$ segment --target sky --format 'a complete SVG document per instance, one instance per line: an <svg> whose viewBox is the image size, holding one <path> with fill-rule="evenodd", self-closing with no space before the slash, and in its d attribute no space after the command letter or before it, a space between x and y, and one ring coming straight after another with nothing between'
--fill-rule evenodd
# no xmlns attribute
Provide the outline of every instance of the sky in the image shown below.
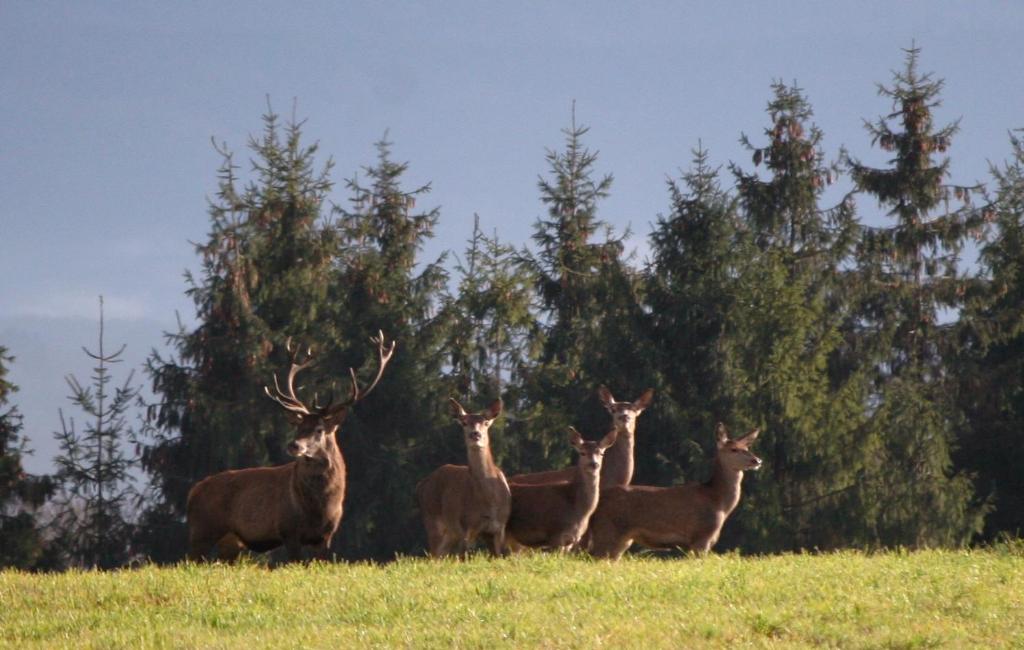
<svg viewBox="0 0 1024 650"><path fill-rule="evenodd" d="M430 182L433 191L419 206L441 208L441 219L423 259L463 250L477 213L483 229L511 244L526 245L543 210L536 187L547 149L559 148L575 101L577 121L591 128L584 142L600 155L595 169L616 179L598 215L620 231L630 228L638 263L642 262L652 223L669 208L665 180L688 168L697 143L709 150L713 164L753 166L738 142L742 132L762 142L773 80L798 84L812 103L827 155L835 158L842 146L866 162L882 165L886 159L872 148L862 122L890 113L890 103L876 92L878 82L888 84L912 43L922 48L920 67L946 80L937 122L962 121L951 151L953 183L988 181L989 168L1010 156L1008 130L1024 126L1024 3L1003 1L811 2L441 2L59 2L4 0L0 6L0 342L16 357L9 374L33 454L25 465L34 473L50 470L59 408L72 415L65 374L87 382L92 364L80 348L96 346L99 294L105 297L107 347L128 345L114 378L147 382L140 366L151 348L163 349L163 333L194 316L182 272L199 268L193 245L208 235L207 200L215 191L219 157L210 141L227 144L241 163L269 102L279 114L306 119L305 136L335 162L333 201L345 203L344 181L375 160L374 143L387 133L396 159L409 162L408 188ZM876 204L857 205L866 222L885 222Z"/></svg>

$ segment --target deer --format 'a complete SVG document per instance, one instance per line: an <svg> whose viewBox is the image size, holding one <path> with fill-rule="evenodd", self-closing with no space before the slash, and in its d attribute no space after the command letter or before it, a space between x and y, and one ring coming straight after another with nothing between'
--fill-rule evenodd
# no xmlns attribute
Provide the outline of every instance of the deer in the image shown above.
<svg viewBox="0 0 1024 650"><path fill-rule="evenodd" d="M648 388L634 401L616 401L609 390L603 385L598 388L598 395L603 405L612 417L614 427L617 432L617 442L605 454L601 472L601 488L630 484L634 470L634 434L638 417L651 403L654 392L652 388ZM525 485L564 482L571 482L576 474L575 466L562 469L515 475L509 478L510 483Z"/></svg>
<svg viewBox="0 0 1024 650"><path fill-rule="evenodd" d="M192 486L187 499L187 519L189 535L189 557L194 561L207 559L212 546L221 560L232 561L244 550L263 552L284 546L291 561L301 560L303 546L312 547L314 558L327 559L331 541L341 522L346 488L346 466L335 436L350 409L374 390L395 350L395 340L387 346L382 332L370 340L378 347L378 367L376 375L367 388L360 387L355 370L350 368L351 388L348 400L336 402L329 398L327 406L319 406L315 397L311 407L297 397L294 383L296 375L314 362L313 348L307 348L305 361L298 362L299 349L292 349L291 338L285 343L291 362L284 391L274 374L275 393L265 386L265 393L281 406L295 427L295 434L285 451L296 460L280 466L229 470L206 477Z"/></svg>
<svg viewBox="0 0 1024 650"><path fill-rule="evenodd" d="M634 542L651 549L681 548L705 555L717 542L724 523L739 503L744 471L760 469L763 461L748 449L760 433L755 428L739 439L731 439L724 424L719 423L716 429L716 452L711 479L705 483L692 482L672 487L660 487L637 485L613 487L603 491L597 508L591 519L589 530L589 552L596 557L617 560Z"/></svg>
<svg viewBox="0 0 1024 650"><path fill-rule="evenodd" d="M522 547L553 549L565 552L578 545L598 504L603 460L606 451L616 443L618 431L612 428L600 441L586 441L575 428L569 426L569 441L578 453L575 475L570 482L535 484L510 484L512 502L506 531L510 547L517 550Z"/></svg>
<svg viewBox="0 0 1024 650"><path fill-rule="evenodd" d="M493 401L483 412L469 414L454 397L449 400L454 418L461 426L469 465L442 465L416 485L416 494L428 539L429 552L432 557L441 557L455 553L464 556L481 534L489 539L491 553L496 556L503 555L505 546L505 530L511 506L511 493L505 476L493 459L489 444L489 428L502 411L503 404L500 398Z"/></svg>

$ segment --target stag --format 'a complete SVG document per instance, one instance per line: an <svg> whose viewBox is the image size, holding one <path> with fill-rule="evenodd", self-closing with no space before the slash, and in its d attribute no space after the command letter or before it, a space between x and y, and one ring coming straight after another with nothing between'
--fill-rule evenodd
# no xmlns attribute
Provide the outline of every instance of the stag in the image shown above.
<svg viewBox="0 0 1024 650"><path fill-rule="evenodd" d="M312 406L308 406L297 397L294 383L296 375L315 361L311 349L307 349L305 361L298 362L299 351L287 343L291 364L284 391L274 374L275 392L265 387L266 393L283 408L296 428L295 436L285 449L295 460L282 466L229 470L207 477L194 485L188 495L187 514L191 560L204 559L214 546L220 559L231 561L244 549L262 553L284 545L290 560L300 560L303 546L312 547L314 556L323 559L327 557L331 540L341 521L346 485L346 470L344 460L336 440L336 433L351 407L371 393L378 383L395 350L395 341L386 346L383 333L370 340L377 345L379 360L376 376L367 388L360 387L355 370L350 368L351 388L348 399L319 407L315 398Z"/></svg>
<svg viewBox="0 0 1024 650"><path fill-rule="evenodd" d="M549 483L536 485L510 484L512 503L506 532L511 548L528 547L554 549L566 551L577 545L587 528L589 520L599 501L602 462L606 450L616 443L617 431L613 429L599 441L585 441L576 429L569 427L569 441L579 454L574 477L570 482Z"/></svg>
<svg viewBox="0 0 1024 650"><path fill-rule="evenodd" d="M707 553L717 541L724 523L740 501L743 471L759 469L763 462L748 449L760 433L757 428L738 439L731 439L724 425L719 423L716 432L717 449L711 479L706 483L689 483L672 487L659 487L635 485L614 487L603 491L597 509L592 516L588 533L591 554L597 557L617 559L634 543L653 549L681 548L699 553Z"/></svg>
<svg viewBox="0 0 1024 650"><path fill-rule="evenodd" d="M634 437L637 418L652 402L654 390L649 388L633 401L616 401L606 386L599 386L598 395L604 407L612 417L614 427L617 432L617 442L605 453L601 473L601 488L623 485L628 485L632 479L634 467ZM563 469L515 475L509 478L510 483L531 485L572 481L577 471L575 467L568 467Z"/></svg>
<svg viewBox="0 0 1024 650"><path fill-rule="evenodd" d="M488 538L493 555L502 555L505 544L505 529L510 509L510 490L504 475L494 462L489 445L489 428L502 410L502 402L499 397L483 412L470 414L454 399L449 400L455 419L461 426L467 453L468 466L444 464L417 484L416 493L428 539L429 553L436 558L453 553L465 554L479 535Z"/></svg>

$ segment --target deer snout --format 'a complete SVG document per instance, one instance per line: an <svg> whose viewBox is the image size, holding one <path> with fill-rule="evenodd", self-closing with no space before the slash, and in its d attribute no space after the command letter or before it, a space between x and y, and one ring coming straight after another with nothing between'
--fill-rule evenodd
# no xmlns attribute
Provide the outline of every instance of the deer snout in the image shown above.
<svg viewBox="0 0 1024 650"><path fill-rule="evenodd" d="M287 445L286 451L290 456L294 457L298 457L304 453L304 446L297 441L294 440Z"/></svg>
<svg viewBox="0 0 1024 650"><path fill-rule="evenodd" d="M759 457L752 456L748 465L748 469L753 470L757 470L762 466L763 462Z"/></svg>

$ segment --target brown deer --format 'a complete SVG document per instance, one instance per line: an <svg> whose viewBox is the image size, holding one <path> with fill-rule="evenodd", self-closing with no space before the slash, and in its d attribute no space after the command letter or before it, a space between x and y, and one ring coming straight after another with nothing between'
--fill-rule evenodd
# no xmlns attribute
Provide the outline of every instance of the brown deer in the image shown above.
<svg viewBox="0 0 1024 650"><path fill-rule="evenodd" d="M591 519L589 533L591 554L597 557L617 559L634 543L653 549L681 548L705 554L717 541L723 524L739 502L744 471L759 469L763 461L748 450L760 431L755 429L738 439L731 439L724 425L719 423L716 431L717 449L711 478L706 484L690 483L672 487L659 487L635 485L614 487L602 492L599 505Z"/></svg>
<svg viewBox="0 0 1024 650"><path fill-rule="evenodd" d="M292 350L290 339L286 345L291 357L291 366L287 376L286 391L282 391L274 375L276 395L265 386L266 393L285 409L296 428L295 438L287 445L287 453L297 460L280 466L229 470L207 477L194 485L188 495L187 514L191 560L203 559L215 545L221 559L232 561L244 548L260 553L284 545L291 560L301 559L303 545L312 546L317 557L326 559L331 540L341 521L346 485L346 467L336 440L336 432L351 407L364 398L376 387L395 349L395 341L385 347L383 333L370 340L378 345L379 367L376 376L367 389L360 388L354 369L350 369L352 385L349 400L323 406L307 406L296 396L294 382L296 374L314 362L312 350L307 349L305 362L297 363L298 350Z"/></svg>
<svg viewBox="0 0 1024 650"><path fill-rule="evenodd" d="M511 511L506 529L510 547L514 549L521 547L545 548L567 551L576 546L586 530L591 516L597 506L600 493L601 469L605 451L616 443L617 430L613 429L599 441L584 441L580 433L570 426L569 440L579 455L574 478L569 482L548 483L535 485L510 484L512 498Z"/></svg>
<svg viewBox="0 0 1024 650"><path fill-rule="evenodd" d="M489 445L489 428L502 411L502 402L499 397L483 412L470 414L454 399L450 399L453 415L462 428L469 466L445 464L437 469L417 484L416 494L427 535L430 555L440 557L453 553L466 554L480 534L488 538L493 555L502 555L505 544L505 529L510 509L511 495L505 476L494 462Z"/></svg>
<svg viewBox="0 0 1024 650"><path fill-rule="evenodd" d="M637 418L652 402L654 390L649 388L638 398L631 402L617 402L605 386L599 386L598 393L600 400L613 419L613 424L617 433L617 442L605 454L601 472L601 489L619 485L627 485L631 482L634 468L634 436ZM570 482L576 474L576 467L568 467L563 469L515 475L509 478L509 482L524 485L563 482Z"/></svg>

